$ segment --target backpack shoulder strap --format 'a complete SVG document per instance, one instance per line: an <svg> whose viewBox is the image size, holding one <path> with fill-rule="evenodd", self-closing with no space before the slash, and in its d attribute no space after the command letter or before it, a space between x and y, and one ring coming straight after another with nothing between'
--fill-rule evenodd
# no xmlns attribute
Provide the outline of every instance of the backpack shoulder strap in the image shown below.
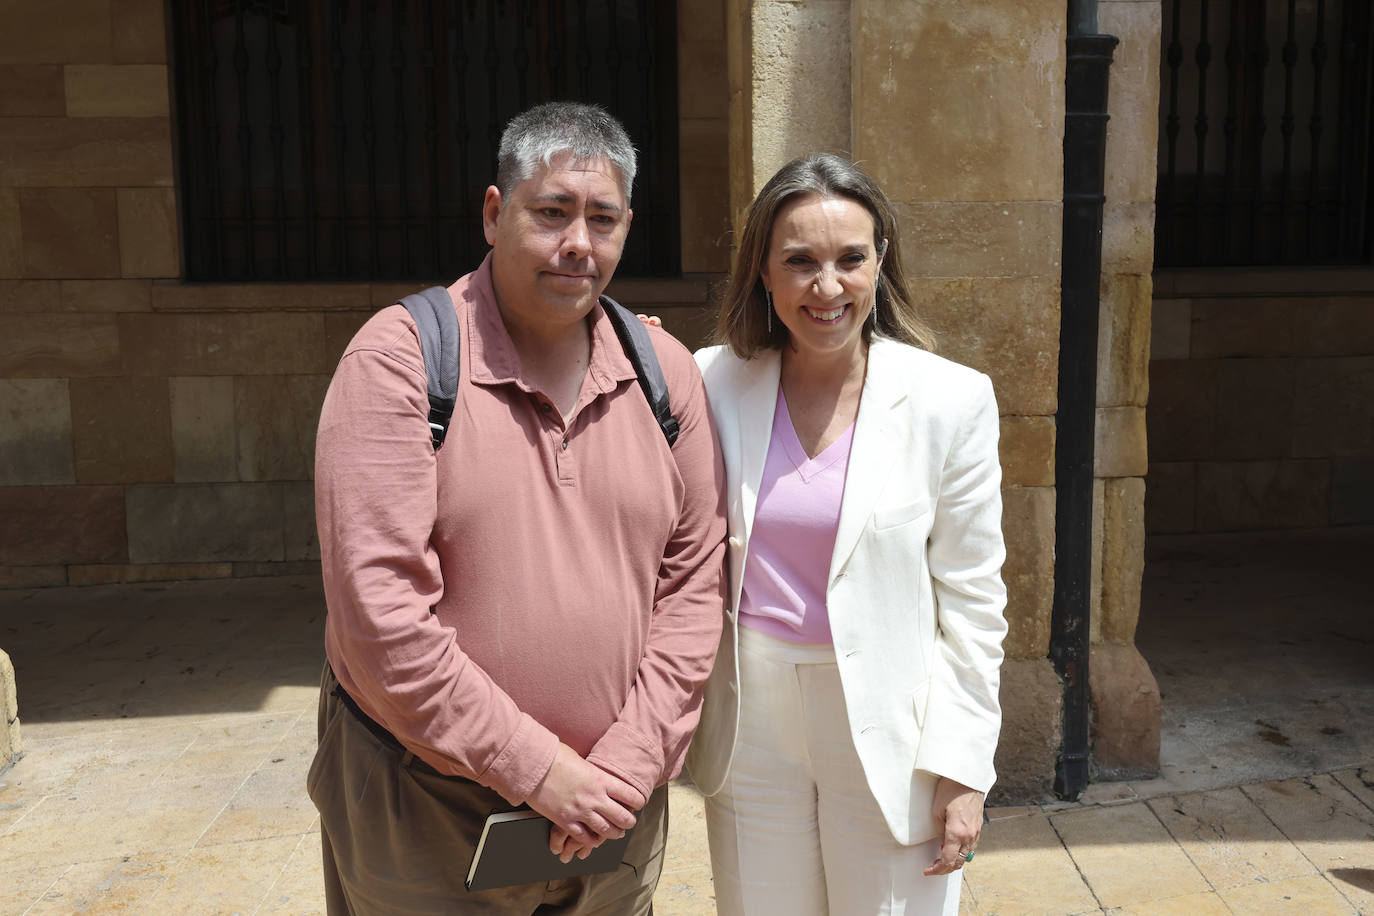
<svg viewBox="0 0 1374 916"><path fill-rule="evenodd" d="M428 419L434 450L438 450L443 444L456 402L460 355L458 320L452 300L445 287L432 287L419 293L406 296L398 303L406 308L416 323L427 377L427 391L430 408Z"/></svg>
<svg viewBox="0 0 1374 916"><path fill-rule="evenodd" d="M647 329L634 314L604 294L599 301L611 322L621 343L635 370L641 388L669 446L674 446L679 432L679 425L671 410L668 387Z"/></svg>

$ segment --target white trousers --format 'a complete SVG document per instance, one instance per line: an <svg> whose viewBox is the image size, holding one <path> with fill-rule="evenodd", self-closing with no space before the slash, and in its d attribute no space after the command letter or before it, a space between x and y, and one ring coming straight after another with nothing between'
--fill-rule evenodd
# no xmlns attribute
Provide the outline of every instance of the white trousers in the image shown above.
<svg viewBox="0 0 1374 916"><path fill-rule="evenodd" d="M958 916L961 873L926 878L921 872L939 855L939 838L909 847L896 843L871 792L851 738L840 678L831 646L798 646L741 626L739 654L742 706L739 736L731 770L720 793L706 799L706 815L718 913L728 916L910 914L914 916Z"/></svg>

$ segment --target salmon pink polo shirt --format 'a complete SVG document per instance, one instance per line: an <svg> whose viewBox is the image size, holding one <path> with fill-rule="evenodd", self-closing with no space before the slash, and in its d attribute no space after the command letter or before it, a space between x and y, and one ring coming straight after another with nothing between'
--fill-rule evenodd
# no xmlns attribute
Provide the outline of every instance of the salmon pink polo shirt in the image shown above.
<svg viewBox="0 0 1374 916"><path fill-rule="evenodd" d="M590 315L590 364L569 422L526 378L497 306L488 259L449 288L462 334L458 400L446 441L436 455L430 441L424 362L414 324L400 305L381 310L358 332L341 359L322 407L316 454L316 506L327 604L326 652L341 685L367 713L437 771L478 781L515 803L523 802L548 772L559 740L647 795L679 773L720 637L724 604L724 473L699 371L687 349L658 328L649 329L682 431L674 448L666 444L609 320L598 304Z"/></svg>

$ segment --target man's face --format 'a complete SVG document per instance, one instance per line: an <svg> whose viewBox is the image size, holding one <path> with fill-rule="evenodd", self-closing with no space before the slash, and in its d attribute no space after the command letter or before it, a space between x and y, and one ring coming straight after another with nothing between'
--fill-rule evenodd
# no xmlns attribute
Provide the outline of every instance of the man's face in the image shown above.
<svg viewBox="0 0 1374 916"><path fill-rule="evenodd" d="M576 160L564 153L517 185L506 199L495 186L487 189L483 211L485 238L493 249L492 262L493 282L503 315L522 325L550 329L575 323L585 317L607 285L621 257L632 215L622 189L619 170L606 159Z"/></svg>

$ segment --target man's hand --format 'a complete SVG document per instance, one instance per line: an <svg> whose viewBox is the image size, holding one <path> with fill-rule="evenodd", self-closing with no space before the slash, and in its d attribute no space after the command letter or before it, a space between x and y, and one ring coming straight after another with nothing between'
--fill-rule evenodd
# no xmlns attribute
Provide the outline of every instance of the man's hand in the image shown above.
<svg viewBox="0 0 1374 916"><path fill-rule="evenodd" d="M967 856L975 850L982 826L984 794L945 777L941 777L937 785L932 806L932 814L943 827L943 838L939 855L923 873L927 876L950 874L962 867Z"/></svg>
<svg viewBox="0 0 1374 916"><path fill-rule="evenodd" d="M619 838L637 822L633 812L643 807L646 800L637 789L615 776L586 761L567 745L560 743L553 764L527 800L530 807L554 823L550 835L550 849L566 863L576 855L583 859L605 840Z"/></svg>

